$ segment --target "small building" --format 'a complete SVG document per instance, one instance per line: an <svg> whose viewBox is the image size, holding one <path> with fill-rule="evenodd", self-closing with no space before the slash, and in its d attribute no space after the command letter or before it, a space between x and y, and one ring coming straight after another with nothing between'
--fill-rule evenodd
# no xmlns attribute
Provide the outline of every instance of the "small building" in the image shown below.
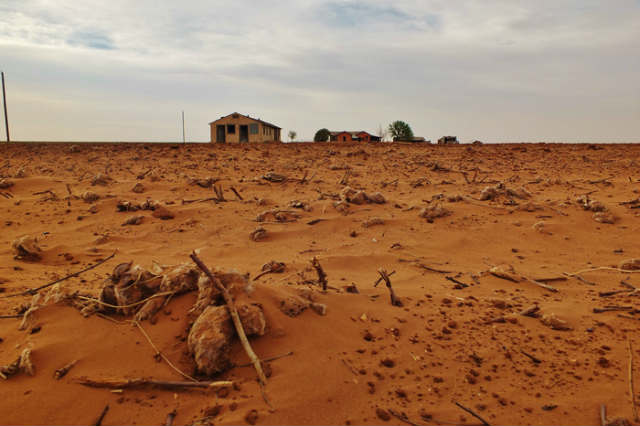
<svg viewBox="0 0 640 426"><path fill-rule="evenodd" d="M456 136L444 136L439 139L438 140L438 145L452 145L459 144L459 142Z"/></svg>
<svg viewBox="0 0 640 426"><path fill-rule="evenodd" d="M372 142L376 142L381 140L379 136L375 136L365 131L330 131L330 141L350 142L351 141Z"/></svg>
<svg viewBox="0 0 640 426"><path fill-rule="evenodd" d="M407 142L424 143L431 144L431 140L427 140L423 137L415 137L415 136L410 138L406 137L394 137L393 140L395 142Z"/></svg>
<svg viewBox="0 0 640 426"><path fill-rule="evenodd" d="M246 143L277 142L281 142L281 128L265 121L235 112L209 123L211 142L222 143Z"/></svg>

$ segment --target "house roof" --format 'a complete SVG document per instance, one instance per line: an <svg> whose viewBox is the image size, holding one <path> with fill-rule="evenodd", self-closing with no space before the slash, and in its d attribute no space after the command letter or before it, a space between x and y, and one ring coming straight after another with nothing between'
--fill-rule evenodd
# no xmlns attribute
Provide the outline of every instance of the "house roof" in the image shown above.
<svg viewBox="0 0 640 426"><path fill-rule="evenodd" d="M210 125L228 117L236 114L257 122L261 123L266 126L278 129L282 129L281 128L271 123L261 120L258 118L251 117L249 116L235 112L230 114L229 114L211 122L208 124Z"/></svg>
<svg viewBox="0 0 640 426"><path fill-rule="evenodd" d="M336 136L340 134L347 133L351 134L352 136L356 136L362 133L365 133L371 136L374 136L369 133L363 130L359 130L361 131L330 131L331 136Z"/></svg>

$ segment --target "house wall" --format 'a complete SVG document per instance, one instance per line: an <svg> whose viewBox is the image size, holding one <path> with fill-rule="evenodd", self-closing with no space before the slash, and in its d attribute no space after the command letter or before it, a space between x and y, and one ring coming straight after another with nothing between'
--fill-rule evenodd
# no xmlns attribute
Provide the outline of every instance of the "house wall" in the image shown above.
<svg viewBox="0 0 640 426"><path fill-rule="evenodd" d="M370 136L368 133L364 132L359 132L361 133L358 133L359 140L363 142L369 142L371 141Z"/></svg>
<svg viewBox="0 0 640 426"><path fill-rule="evenodd" d="M345 142L349 142L353 140L353 139L350 133L346 132L342 132L344 133L337 134L335 139L336 141Z"/></svg>
<svg viewBox="0 0 640 426"><path fill-rule="evenodd" d="M231 115L210 123L210 141L213 143L217 142L217 125L225 125L225 143L240 143L240 125L247 125L249 130L248 139L248 143L255 143L276 141L280 141L280 130L269 126L266 126L262 123L247 117L240 115L235 118ZM251 125L255 123L258 127L258 131L255 135L251 133ZM233 125L236 133L229 133L229 125Z"/></svg>

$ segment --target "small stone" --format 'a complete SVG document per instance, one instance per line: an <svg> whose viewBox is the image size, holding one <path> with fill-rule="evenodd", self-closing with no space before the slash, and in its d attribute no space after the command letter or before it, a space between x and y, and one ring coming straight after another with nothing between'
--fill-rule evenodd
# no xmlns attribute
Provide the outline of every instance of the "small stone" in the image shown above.
<svg viewBox="0 0 640 426"><path fill-rule="evenodd" d="M597 222L607 224L614 224L617 220L617 219L611 212L607 211L603 212L597 212L593 214L593 219Z"/></svg>
<svg viewBox="0 0 640 426"><path fill-rule="evenodd" d="M376 192L376 193L369 195L368 194L368 198L369 202L376 204L382 204L386 203L386 201L384 197L380 192Z"/></svg>
<svg viewBox="0 0 640 426"><path fill-rule="evenodd" d="M265 228L259 227L250 233L250 239L257 242L263 240L267 238L267 231Z"/></svg>
<svg viewBox="0 0 640 426"><path fill-rule="evenodd" d="M81 199L87 203L91 203L96 201L99 200L100 196L94 192L90 191L86 191L81 194Z"/></svg>
<svg viewBox="0 0 640 426"><path fill-rule="evenodd" d="M143 222L144 216L140 215L136 215L129 218L122 224L122 226L131 225L139 225Z"/></svg>
<svg viewBox="0 0 640 426"><path fill-rule="evenodd" d="M326 315L327 307L325 304L317 303L311 303L310 306L316 313L323 316Z"/></svg>
<svg viewBox="0 0 640 426"><path fill-rule="evenodd" d="M378 217L374 217L367 220L362 223L363 228L368 228L372 226L385 224L385 223L384 219Z"/></svg>
<svg viewBox="0 0 640 426"><path fill-rule="evenodd" d="M620 269L627 270L640 270L640 258L632 258L634 259L629 259L621 262L618 266Z"/></svg>
<svg viewBox="0 0 640 426"><path fill-rule="evenodd" d="M391 419L391 415L385 410L381 408L377 408L376 410L376 414L379 419L385 421L385 422L390 420Z"/></svg>
<svg viewBox="0 0 640 426"><path fill-rule="evenodd" d="M145 192L145 187L142 183L138 182L139 183L136 183L132 189L132 192L137 193L141 193Z"/></svg>
<svg viewBox="0 0 640 426"><path fill-rule="evenodd" d="M258 411L254 409L251 409L245 416L245 420L248 424L253 425L255 425L258 419Z"/></svg>
<svg viewBox="0 0 640 426"><path fill-rule="evenodd" d="M566 321L559 318L554 314L551 314L546 314L541 318L541 322L545 325L555 330L562 331L568 331L573 329Z"/></svg>
<svg viewBox="0 0 640 426"><path fill-rule="evenodd" d="M153 217L158 218L162 220L167 220L175 218L175 214L165 207L163 206L157 206L153 212L152 215Z"/></svg>

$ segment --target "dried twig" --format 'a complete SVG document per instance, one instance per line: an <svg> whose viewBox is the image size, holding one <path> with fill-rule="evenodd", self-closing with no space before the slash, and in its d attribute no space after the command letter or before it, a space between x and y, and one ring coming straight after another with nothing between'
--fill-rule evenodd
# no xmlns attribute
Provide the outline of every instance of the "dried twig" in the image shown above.
<svg viewBox="0 0 640 426"><path fill-rule="evenodd" d="M528 353L523 350L520 350L521 353L526 356L532 361L536 364L538 364L542 362L541 360L532 355Z"/></svg>
<svg viewBox="0 0 640 426"><path fill-rule="evenodd" d="M262 361L263 363L272 361L276 360L289 356L293 355L294 351L290 351L286 353L281 355L280 355L267 358L261 359L261 363ZM249 367L253 365L253 363L247 363L245 364L235 365L235 367L240 368L245 367Z"/></svg>
<svg viewBox="0 0 640 426"><path fill-rule="evenodd" d="M607 422L606 410L606 406L605 404L601 404L600 407L600 414L601 426L607 426L608 420Z"/></svg>
<svg viewBox="0 0 640 426"><path fill-rule="evenodd" d="M109 409L109 405L107 404L97 419L93 424L93 426L101 426L103 420L107 413Z"/></svg>
<svg viewBox="0 0 640 426"><path fill-rule="evenodd" d="M155 356L160 356L171 368L182 376L189 380L193 382L197 382L197 380L179 369L157 348L151 339L142 326L139 322L134 320L133 322L141 332L148 342L156 352Z"/></svg>
<svg viewBox="0 0 640 426"><path fill-rule="evenodd" d="M152 386L165 389L186 388L216 388L233 386L233 382L229 381L199 381L195 382L185 381L168 381L144 378L128 379L106 379L102 380L96 379L90 379L86 377L73 378L72 382L89 387L99 388L118 389L133 388L147 386Z"/></svg>
<svg viewBox="0 0 640 426"><path fill-rule="evenodd" d="M617 311L632 311L635 309L631 306L618 306L610 305L612 306L608 306L601 308L593 308L593 312L596 313L601 313Z"/></svg>
<svg viewBox="0 0 640 426"><path fill-rule="evenodd" d="M0 296L0 299L5 298L9 298L27 295L33 295L42 289L47 288L70 278L72 278L97 267L109 260L115 256L116 252L102 260L82 270L66 276L36 288L29 289L22 292L6 295Z"/></svg>
<svg viewBox="0 0 640 426"><path fill-rule="evenodd" d="M243 198L239 193L234 187L230 187L230 189L236 196L240 201L243 201Z"/></svg>
<svg viewBox="0 0 640 426"><path fill-rule="evenodd" d="M394 306L398 306L398 307L402 306L402 302L400 302L397 298L393 289L390 281L389 276L385 270L383 269L379 269L378 272L389 290L391 304Z"/></svg>
<svg viewBox="0 0 640 426"><path fill-rule="evenodd" d="M490 424L484 419L472 410L468 408L465 407L459 403L455 401L454 400L454 404L474 417L481 421L484 426L490 426Z"/></svg>
<svg viewBox="0 0 640 426"><path fill-rule="evenodd" d="M633 354L632 350L631 341L627 337L629 361L628 374L629 389L633 415L636 422L638 422L638 414L636 405L635 400L634 386L633 373Z"/></svg>
<svg viewBox="0 0 640 426"><path fill-rule="evenodd" d="M322 286L322 290L325 291L327 290L327 276L319 262L317 258L318 257L313 256L315 257L311 260L311 264L316 271L318 276L318 281Z"/></svg>
<svg viewBox="0 0 640 426"><path fill-rule="evenodd" d="M198 257L194 251L190 256L191 258L210 280L212 284L218 288L222 294L234 324L237 333L242 345L253 364L253 365L257 372L259 381L262 388L266 383L266 379L259 359L253 350L247 338L234 302L228 290L219 279L215 277L207 267Z"/></svg>
<svg viewBox="0 0 640 426"><path fill-rule="evenodd" d="M463 282L462 282L451 276L445 276L445 280L446 279L456 284L457 285L453 288L460 289L469 287L469 285Z"/></svg>
<svg viewBox="0 0 640 426"><path fill-rule="evenodd" d="M65 376L70 370L78 362L77 360L73 360L73 361L58 369L54 371L54 377L57 381L58 380Z"/></svg>
<svg viewBox="0 0 640 426"><path fill-rule="evenodd" d="M374 287L377 287L383 280L383 278L381 277L379 277L374 284ZM388 277L390 277L395 274L396 271L395 270L387 274Z"/></svg>
<svg viewBox="0 0 640 426"><path fill-rule="evenodd" d="M175 409L169 413L168 414L165 421L165 426L172 426L173 424L173 422L177 414L176 410Z"/></svg>
<svg viewBox="0 0 640 426"><path fill-rule="evenodd" d="M429 271L439 273L450 273L454 271L442 270L425 265L426 264L416 262L416 266L426 270Z"/></svg>
<svg viewBox="0 0 640 426"><path fill-rule="evenodd" d="M521 277L526 281L527 281L536 285L552 292L558 292L558 289L548 284L531 279L526 277Z"/></svg>
<svg viewBox="0 0 640 426"><path fill-rule="evenodd" d="M223 189L221 185L215 185L214 188L213 188L216 195L216 196L214 199L215 202L223 202L228 201L224 198Z"/></svg>

